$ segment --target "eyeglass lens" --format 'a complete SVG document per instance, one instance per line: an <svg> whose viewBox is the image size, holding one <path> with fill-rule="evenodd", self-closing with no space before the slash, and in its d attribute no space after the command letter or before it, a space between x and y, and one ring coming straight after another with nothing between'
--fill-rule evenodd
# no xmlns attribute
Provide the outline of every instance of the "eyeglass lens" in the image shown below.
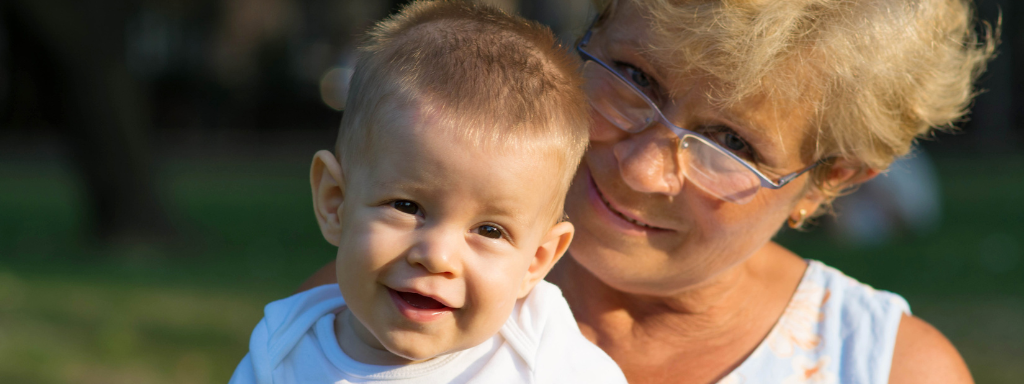
<svg viewBox="0 0 1024 384"><path fill-rule="evenodd" d="M697 136L687 134L680 139L676 160L676 169L688 180L706 192L726 201L741 204L749 202L760 188L760 179L742 164ZM609 122L624 131L634 133L644 130L653 120L658 119L657 114L645 98L629 85L596 62L587 60L583 67L583 73L586 80L585 90L594 109Z"/></svg>
<svg viewBox="0 0 1024 384"><path fill-rule="evenodd" d="M643 130L649 122L654 119L655 112L639 94L620 79L610 73L598 63L592 61L588 61L584 64L583 73L586 80L584 89L590 97L590 102L599 113L615 126L624 131L634 133Z"/></svg>

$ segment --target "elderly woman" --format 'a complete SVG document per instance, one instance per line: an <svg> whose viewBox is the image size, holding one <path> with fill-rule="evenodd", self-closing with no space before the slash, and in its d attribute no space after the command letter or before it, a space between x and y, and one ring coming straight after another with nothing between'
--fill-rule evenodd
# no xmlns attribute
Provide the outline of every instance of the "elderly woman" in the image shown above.
<svg viewBox="0 0 1024 384"><path fill-rule="evenodd" d="M570 254L547 278L562 288L583 333L616 360L632 383L971 383L971 376L955 348L931 326L910 314L906 301L893 293L877 291L816 261L804 259L770 241L783 224L799 229L808 218L826 210L836 195L879 174L897 157L907 153L913 141L962 117L973 95L972 83L992 53L995 38L978 41L968 0L725 0L721 1L617 0L598 4L599 16L577 45L594 114L591 144L569 192L565 208L577 230ZM333 282L333 263L310 278L307 285Z"/></svg>

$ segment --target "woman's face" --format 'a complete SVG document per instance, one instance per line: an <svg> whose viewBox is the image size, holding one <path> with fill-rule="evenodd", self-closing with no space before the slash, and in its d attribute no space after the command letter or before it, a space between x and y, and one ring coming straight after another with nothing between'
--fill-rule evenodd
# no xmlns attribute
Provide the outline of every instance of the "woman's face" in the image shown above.
<svg viewBox="0 0 1024 384"><path fill-rule="evenodd" d="M570 252L574 259L607 284L619 290L638 294L669 295L706 284L733 266L747 259L768 242L785 220L800 208L812 213L819 201L806 174L778 190L762 188L748 204L735 204L718 199L685 180L676 169L678 137L659 124L633 135L622 131L595 112L590 145L567 197L566 209L577 230ZM732 148L741 148L764 173L774 178L803 168L814 161L808 154L814 146L808 107L757 97L725 107L715 105L705 96L719 85L708 79L668 72L641 52L648 37L648 24L631 3L624 0L609 19L595 31L586 50L625 75L660 105L667 118L680 127L699 132L716 132L707 136Z"/></svg>

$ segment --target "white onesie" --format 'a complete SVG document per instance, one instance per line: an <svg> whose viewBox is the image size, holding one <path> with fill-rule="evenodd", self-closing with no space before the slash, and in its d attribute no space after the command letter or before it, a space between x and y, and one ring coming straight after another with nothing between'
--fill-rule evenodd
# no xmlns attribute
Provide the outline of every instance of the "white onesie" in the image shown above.
<svg viewBox="0 0 1024 384"><path fill-rule="evenodd" d="M518 301L510 317L496 335L479 345L469 349L437 357L422 363L397 366L379 366L360 363L347 356L338 344L334 329L335 314L342 310L345 304L337 284L321 286L269 304L265 308L265 316L256 326L250 340L250 350L236 369L229 383L389 383L393 384L418 383L626 383L624 375L611 358L581 334L567 304L556 286L542 280L527 297Z"/></svg>

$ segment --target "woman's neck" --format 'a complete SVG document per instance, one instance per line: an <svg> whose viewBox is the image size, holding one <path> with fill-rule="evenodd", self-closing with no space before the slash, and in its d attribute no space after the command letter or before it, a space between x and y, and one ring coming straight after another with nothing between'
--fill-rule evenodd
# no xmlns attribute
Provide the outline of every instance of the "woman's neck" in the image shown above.
<svg viewBox="0 0 1024 384"><path fill-rule="evenodd" d="M745 359L767 334L785 309L806 268L806 263L780 246L770 243L752 257L702 285L672 296L657 297L620 291L604 283L570 257L563 259L547 279L561 288L584 335L611 355L627 373L634 369L647 371L656 370L659 361L677 369L686 366L693 370L695 381L683 380L678 382L709 382L729 372Z"/></svg>
<svg viewBox="0 0 1024 384"><path fill-rule="evenodd" d="M745 323L752 303L756 302L761 293L752 287L755 283L741 265L698 288L688 289L678 295L661 297L623 292L606 284L571 258L567 256L547 278L561 288L582 328L591 327L596 334L614 333L628 329L633 333L640 330L655 337L688 338L706 336L715 337L717 329L728 330L734 323ZM668 335L659 335L666 330Z"/></svg>

